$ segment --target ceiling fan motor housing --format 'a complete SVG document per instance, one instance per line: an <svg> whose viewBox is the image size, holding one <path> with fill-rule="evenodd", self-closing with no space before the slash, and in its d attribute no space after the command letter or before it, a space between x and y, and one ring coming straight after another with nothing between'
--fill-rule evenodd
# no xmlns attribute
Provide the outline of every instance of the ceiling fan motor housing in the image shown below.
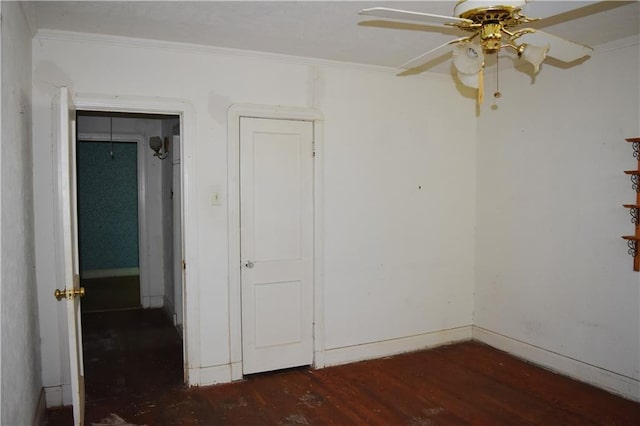
<svg viewBox="0 0 640 426"><path fill-rule="evenodd" d="M479 32L481 43L484 53L491 54L498 52L501 47L501 42L503 30L507 27L519 25L523 16L519 13L520 9L525 3L524 1L502 1L498 3L490 1L461 0L456 6L453 13L460 18L467 19L473 22L468 24L458 24L458 27L468 31Z"/></svg>
<svg viewBox="0 0 640 426"><path fill-rule="evenodd" d="M490 54L495 53L501 48L502 26L500 23L487 23L482 26L480 33L482 47L484 52Z"/></svg>

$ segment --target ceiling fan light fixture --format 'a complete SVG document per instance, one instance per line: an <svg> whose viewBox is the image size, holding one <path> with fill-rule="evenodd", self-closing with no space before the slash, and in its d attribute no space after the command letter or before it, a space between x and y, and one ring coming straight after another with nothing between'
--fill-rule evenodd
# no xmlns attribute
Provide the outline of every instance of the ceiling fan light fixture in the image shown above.
<svg viewBox="0 0 640 426"><path fill-rule="evenodd" d="M480 72L472 74L468 74L457 72L457 76L461 83L465 86L475 89L479 89L480 85Z"/></svg>
<svg viewBox="0 0 640 426"><path fill-rule="evenodd" d="M460 73L473 75L478 73L484 66L484 55L482 49L479 45L470 43L460 43L453 49L453 64L457 71Z"/></svg>
<svg viewBox="0 0 640 426"><path fill-rule="evenodd" d="M538 73L541 64L544 60L551 46L548 44L544 46L538 46L527 44L523 44L519 49L519 56L526 61L532 64L534 68L534 73Z"/></svg>

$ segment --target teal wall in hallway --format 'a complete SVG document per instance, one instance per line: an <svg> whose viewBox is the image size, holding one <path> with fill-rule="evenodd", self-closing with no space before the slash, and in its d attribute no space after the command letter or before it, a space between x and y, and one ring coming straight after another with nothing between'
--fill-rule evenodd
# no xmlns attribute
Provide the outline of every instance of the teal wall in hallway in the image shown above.
<svg viewBox="0 0 640 426"><path fill-rule="evenodd" d="M138 267L138 214L137 143L113 143L113 159L110 154L111 150L111 142L79 142L77 150L77 163L80 271Z"/></svg>

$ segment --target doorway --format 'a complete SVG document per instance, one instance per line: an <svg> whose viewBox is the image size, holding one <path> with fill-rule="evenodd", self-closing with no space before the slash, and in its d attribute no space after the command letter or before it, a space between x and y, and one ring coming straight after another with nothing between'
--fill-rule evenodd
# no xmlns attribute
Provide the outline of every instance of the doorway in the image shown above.
<svg viewBox="0 0 640 426"><path fill-rule="evenodd" d="M185 382L183 349L182 254L180 139L180 117L173 115L145 114L100 111L77 111L76 140L79 262L81 282L87 293L82 301L82 329L87 405L87 416L91 417L92 400L123 397L129 393L170 386L181 386Z"/></svg>
<svg viewBox="0 0 640 426"><path fill-rule="evenodd" d="M127 142L115 141L88 140L79 138L77 145L77 179L79 264L81 273L81 286L85 288L86 294L82 301L82 312L90 312L140 308L141 304L139 256L139 208L138 155L136 141Z"/></svg>

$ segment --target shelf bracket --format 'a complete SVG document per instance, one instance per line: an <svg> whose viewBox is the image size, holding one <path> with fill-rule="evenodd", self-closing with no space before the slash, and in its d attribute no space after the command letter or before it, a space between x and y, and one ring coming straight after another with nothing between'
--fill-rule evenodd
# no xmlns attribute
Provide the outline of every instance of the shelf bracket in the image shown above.
<svg viewBox="0 0 640 426"><path fill-rule="evenodd" d="M640 192L640 176L636 174L632 175L631 174L632 189L636 191L637 193Z"/></svg>
<svg viewBox="0 0 640 426"><path fill-rule="evenodd" d="M631 222L635 225L634 234L621 237L627 240L628 252L633 258L633 271L640 271L640 253L638 249L640 245L640 159L640 137L635 138L626 138L625 141L631 143L633 151L633 156L637 161L638 165L636 169L632 170L625 170L624 173L630 176L633 190L636 192L636 199L634 204L623 204L624 207L629 209L629 212L631 216Z"/></svg>
<svg viewBox="0 0 640 426"><path fill-rule="evenodd" d="M629 209L629 210L631 217L631 223L633 223L635 225L639 225L639 209L635 207L633 207Z"/></svg>

